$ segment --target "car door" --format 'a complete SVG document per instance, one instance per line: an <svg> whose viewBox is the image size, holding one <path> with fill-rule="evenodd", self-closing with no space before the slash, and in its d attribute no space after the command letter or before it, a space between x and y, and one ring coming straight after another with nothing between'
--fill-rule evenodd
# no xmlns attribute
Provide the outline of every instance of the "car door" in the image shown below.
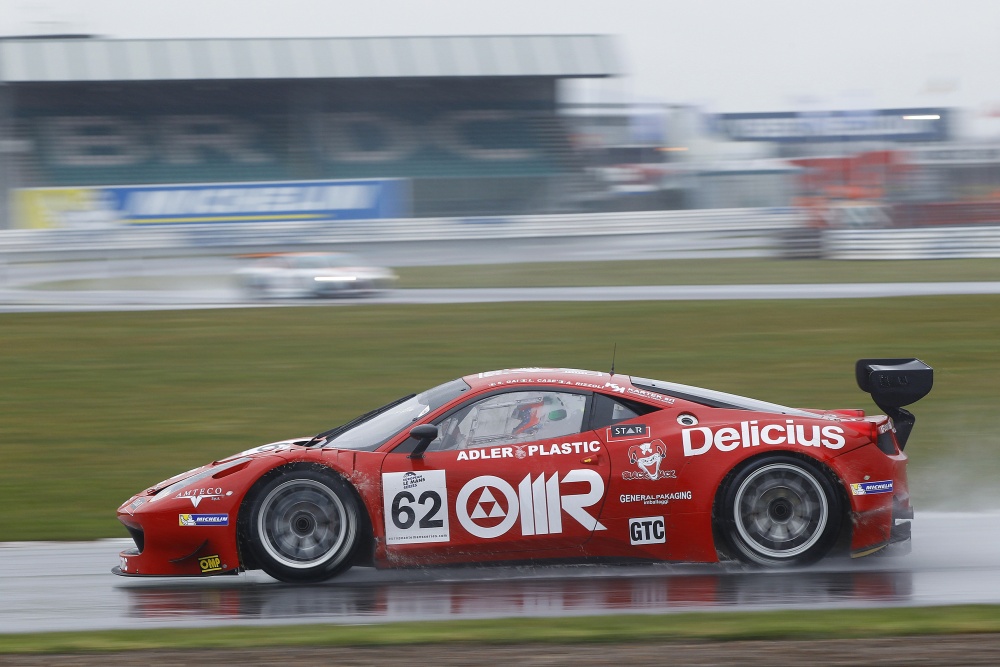
<svg viewBox="0 0 1000 667"><path fill-rule="evenodd" d="M384 459L382 475L386 544L389 553L430 552L445 554L469 554L487 560L491 554L567 549L581 546L595 531L605 530L599 519L611 466L602 444L593 431L583 431L590 400L589 392L525 388L517 388L475 397L435 420L440 433L419 459L408 456L415 442L405 441Z"/></svg>
<svg viewBox="0 0 1000 667"><path fill-rule="evenodd" d="M678 526L676 517L691 506L691 483L681 473L685 463L681 448L671 436L676 432L678 413L670 404L656 407L615 396L599 394L595 397L591 425L604 441L612 469L608 490L609 501L605 506L602 519L608 525L610 538L621 544L628 544L637 557L672 559L685 549L683 535L690 522L682 521Z"/></svg>

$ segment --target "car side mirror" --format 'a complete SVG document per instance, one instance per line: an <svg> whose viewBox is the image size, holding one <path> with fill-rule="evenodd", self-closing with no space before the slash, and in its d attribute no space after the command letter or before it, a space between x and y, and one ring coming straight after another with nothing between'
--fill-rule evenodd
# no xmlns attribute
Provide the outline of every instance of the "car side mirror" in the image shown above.
<svg viewBox="0 0 1000 667"><path fill-rule="evenodd" d="M548 416L549 421L559 421L565 419L567 416L567 411L564 409L559 409L550 412Z"/></svg>
<svg viewBox="0 0 1000 667"><path fill-rule="evenodd" d="M417 440L417 443L409 455L411 459L423 458L423 454L431 442L439 437L439 430L437 426L432 424L421 424L410 429L409 435Z"/></svg>

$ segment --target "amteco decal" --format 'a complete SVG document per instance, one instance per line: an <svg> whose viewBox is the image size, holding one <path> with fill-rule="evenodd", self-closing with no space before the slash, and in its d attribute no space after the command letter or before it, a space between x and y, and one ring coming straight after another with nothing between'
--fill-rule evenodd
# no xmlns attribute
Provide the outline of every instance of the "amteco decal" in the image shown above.
<svg viewBox="0 0 1000 667"><path fill-rule="evenodd" d="M186 489L181 491L173 498L178 499L186 498L192 501L193 506L198 507L201 501L206 499L216 501L221 500L223 495L228 496L232 495L232 491L224 492L221 487L206 487L208 488Z"/></svg>
<svg viewBox="0 0 1000 667"><path fill-rule="evenodd" d="M740 422L739 429L732 427L726 427L715 430L709 427L696 427L682 429L682 440L684 456L698 456L709 452L713 446L720 451L727 452L742 447L756 447L762 445L797 445L807 447L824 447L835 450L842 448L846 442L842 427L831 425L808 425L798 424L793 420L786 420L785 424L768 424L760 426L756 420Z"/></svg>

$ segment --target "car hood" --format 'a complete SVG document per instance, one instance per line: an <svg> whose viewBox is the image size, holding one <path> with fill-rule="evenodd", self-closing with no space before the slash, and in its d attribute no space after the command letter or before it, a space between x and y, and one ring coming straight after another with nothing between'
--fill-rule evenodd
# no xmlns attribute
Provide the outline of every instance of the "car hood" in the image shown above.
<svg viewBox="0 0 1000 667"><path fill-rule="evenodd" d="M280 441L255 447L216 461L189 470L162 481L146 490L146 495L158 495L171 487L179 487L186 486L195 481L195 478L206 477L235 466L242 465L251 460L300 447L309 438L299 438L295 439Z"/></svg>

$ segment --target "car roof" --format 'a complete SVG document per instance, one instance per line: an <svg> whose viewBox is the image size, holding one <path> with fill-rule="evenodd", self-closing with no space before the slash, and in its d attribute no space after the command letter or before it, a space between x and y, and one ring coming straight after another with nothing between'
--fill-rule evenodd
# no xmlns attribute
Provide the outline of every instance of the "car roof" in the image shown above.
<svg viewBox="0 0 1000 667"><path fill-rule="evenodd" d="M550 384L558 386L573 386L589 388L602 388L614 378L629 383L628 376L620 376L602 372L577 369L555 368L526 367L482 372L462 377L474 389L478 389L491 386L514 385L521 383L538 384Z"/></svg>
<svg viewBox="0 0 1000 667"><path fill-rule="evenodd" d="M709 389L645 378L578 369L525 367L482 372L461 378L475 390L493 387L514 387L522 383L526 385L548 385L556 387L602 390L610 393L625 394L632 398L645 399L655 404L667 403L672 404L678 399L711 407L752 411L816 418L826 411L809 411Z"/></svg>

